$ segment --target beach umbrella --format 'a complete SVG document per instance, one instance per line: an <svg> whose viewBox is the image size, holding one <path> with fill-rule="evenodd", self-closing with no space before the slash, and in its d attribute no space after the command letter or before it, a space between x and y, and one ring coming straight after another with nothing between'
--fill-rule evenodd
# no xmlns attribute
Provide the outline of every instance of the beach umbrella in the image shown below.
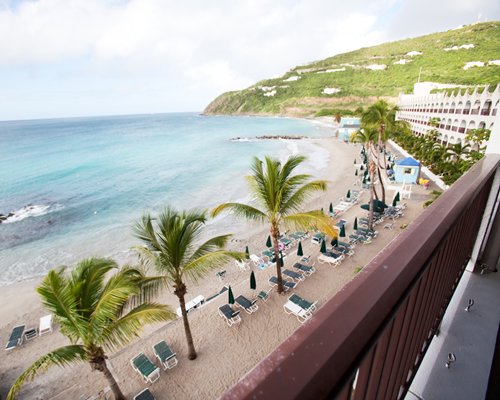
<svg viewBox="0 0 500 400"><path fill-rule="evenodd" d="M320 252L324 254L324 252L325 254L327 250L326 249L326 243L324 239L321 244Z"/></svg>
<svg viewBox="0 0 500 400"><path fill-rule="evenodd" d="M354 159L354 164L356 164L356 159Z"/></svg>
<svg viewBox="0 0 500 400"><path fill-rule="evenodd" d="M330 203L329 208L329 212L332 213L333 213L333 207L332 203Z"/></svg>
<svg viewBox="0 0 500 400"><path fill-rule="evenodd" d="M392 205L394 207L396 207L397 203L397 201L396 196L393 200Z"/></svg>
<svg viewBox="0 0 500 400"><path fill-rule="evenodd" d="M254 271L251 271L250 278L250 288L253 290L257 289L256 288L256 280L255 276Z"/></svg>
<svg viewBox="0 0 500 400"><path fill-rule="evenodd" d="M297 256L303 256L303 251L302 246L300 240L299 242L297 252Z"/></svg>
<svg viewBox="0 0 500 400"><path fill-rule="evenodd" d="M228 293L228 302L229 304L233 304L235 303L234 296L232 291L231 286L229 286Z"/></svg>
<svg viewBox="0 0 500 400"><path fill-rule="evenodd" d="M249 259L249 251L248 244L245 248L245 255L246 259Z"/></svg>
<svg viewBox="0 0 500 400"><path fill-rule="evenodd" d="M324 213L324 210L322 206L321 208L321 212Z"/></svg>
<svg viewBox="0 0 500 400"><path fill-rule="evenodd" d="M342 225L340 229L340 231L339 236L342 237L346 237L345 229L345 225Z"/></svg>
<svg viewBox="0 0 500 400"><path fill-rule="evenodd" d="M338 240L337 238L333 238L331 242L331 246L334 247L338 246Z"/></svg>
<svg viewBox="0 0 500 400"><path fill-rule="evenodd" d="M355 176L358 176L358 169L356 169L355 174Z"/></svg>
<svg viewBox="0 0 500 400"><path fill-rule="evenodd" d="M363 177L363 179L362 183L365 184L366 184L366 177L367 176Z"/></svg>
<svg viewBox="0 0 500 400"><path fill-rule="evenodd" d="M368 172L369 171L365 170L364 175L364 177L367 177L368 176Z"/></svg>
<svg viewBox="0 0 500 400"><path fill-rule="evenodd" d="M272 243L270 235L269 235L266 242L266 246L269 248L272 247Z"/></svg>
<svg viewBox="0 0 500 400"><path fill-rule="evenodd" d="M284 261L282 252L280 252L280 255L281 267L284 267Z"/></svg>
<svg viewBox="0 0 500 400"><path fill-rule="evenodd" d="M358 228L358 221L356 216L355 218L353 228L355 230L359 229Z"/></svg>
<svg viewBox="0 0 500 400"><path fill-rule="evenodd" d="M390 170L390 166L388 163L386 166L386 170Z"/></svg>
<svg viewBox="0 0 500 400"><path fill-rule="evenodd" d="M400 194L398 191L395 197L396 201L400 201Z"/></svg>
<svg viewBox="0 0 500 400"><path fill-rule="evenodd" d="M363 163L360 167L360 170L364 170L364 168Z"/></svg>
<svg viewBox="0 0 500 400"><path fill-rule="evenodd" d="M350 189L348 189L346 197L348 200L351 196L351 194Z"/></svg>

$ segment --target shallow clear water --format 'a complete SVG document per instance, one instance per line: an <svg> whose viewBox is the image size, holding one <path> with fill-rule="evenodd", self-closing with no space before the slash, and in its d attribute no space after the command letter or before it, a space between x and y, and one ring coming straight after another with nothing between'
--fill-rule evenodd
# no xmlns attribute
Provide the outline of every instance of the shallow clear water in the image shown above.
<svg viewBox="0 0 500 400"><path fill-rule="evenodd" d="M0 122L0 214L16 213L0 226L0 285L43 274L49 269L62 264L70 265L89 255L110 256L120 260L136 242L132 235L131 226L145 211L156 213L166 202L180 208L200 207L206 209L223 201L242 199L246 194L244 176L248 171L252 156L272 155L282 158L297 151L315 154L309 162L309 173L322 168L326 155L317 147L302 141L233 141L229 138L280 134L316 136L328 136L331 131L305 120L277 118L243 117L210 117L188 113L173 114L4 122Z"/></svg>

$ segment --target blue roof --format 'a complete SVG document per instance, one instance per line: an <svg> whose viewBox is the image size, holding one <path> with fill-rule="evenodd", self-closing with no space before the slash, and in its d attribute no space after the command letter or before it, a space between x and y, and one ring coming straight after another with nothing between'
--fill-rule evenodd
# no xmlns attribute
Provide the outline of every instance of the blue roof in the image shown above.
<svg viewBox="0 0 500 400"><path fill-rule="evenodd" d="M396 161L396 165L405 166L417 167L420 166L420 163L413 158L412 157L408 157L401 160Z"/></svg>

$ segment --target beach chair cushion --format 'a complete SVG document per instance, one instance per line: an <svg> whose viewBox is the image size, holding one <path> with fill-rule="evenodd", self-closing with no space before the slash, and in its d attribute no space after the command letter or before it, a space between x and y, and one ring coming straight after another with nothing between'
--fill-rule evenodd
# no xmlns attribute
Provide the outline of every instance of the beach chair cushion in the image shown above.
<svg viewBox="0 0 500 400"><path fill-rule="evenodd" d="M165 369L170 369L176 366L178 362L176 355L170 348L164 340L163 340L153 346L153 349L156 356Z"/></svg>
<svg viewBox="0 0 500 400"><path fill-rule="evenodd" d="M301 275L293 271L286 269L282 271L283 274L295 280L300 281L304 280L304 277Z"/></svg>
<svg viewBox="0 0 500 400"><path fill-rule="evenodd" d="M23 342L22 341L22 340L25 329L25 325L20 325L15 327L14 327L12 331L8 341L5 348L6 350L10 350L16 347Z"/></svg>
<svg viewBox="0 0 500 400"><path fill-rule="evenodd" d="M133 368L143 377L146 382L150 382L152 383L159 379L159 374L160 370L144 353L140 353L131 360Z"/></svg>
<svg viewBox="0 0 500 400"><path fill-rule="evenodd" d="M236 304L237 304L243 308L246 312L250 314L258 310L258 305L256 304L256 300L252 301L251 301L242 295L239 295L235 300Z"/></svg>
<svg viewBox="0 0 500 400"><path fill-rule="evenodd" d="M150 389L146 388L136 395L134 396L134 400L156 400L156 399L153 395L149 390Z"/></svg>
<svg viewBox="0 0 500 400"><path fill-rule="evenodd" d="M219 307L219 315L225 319L226 323L230 326L231 326L237 323L241 322L241 318L239 315L239 311L235 311L231 308L229 304L226 304Z"/></svg>

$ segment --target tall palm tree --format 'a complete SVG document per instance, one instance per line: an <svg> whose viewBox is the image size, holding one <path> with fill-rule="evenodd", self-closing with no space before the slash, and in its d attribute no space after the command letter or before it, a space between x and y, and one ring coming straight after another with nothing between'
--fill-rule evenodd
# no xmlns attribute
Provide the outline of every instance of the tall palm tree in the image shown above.
<svg viewBox="0 0 500 400"><path fill-rule="evenodd" d="M197 356L187 315L185 297L187 293L186 278L192 281L196 281L205 275L209 271L220 266L233 258L240 259L244 258L244 253L226 251L222 249L231 235L224 235L211 238L198 245L207 219L205 211L190 210L179 212L168 205L160 214L157 219L153 219L148 213L134 226L135 236L144 243L145 247L135 247L142 261L155 267L156 271L163 277L162 283L166 286L173 286L174 294L178 297L183 320L188 349L188 358L193 361Z"/></svg>
<svg viewBox="0 0 500 400"><path fill-rule="evenodd" d="M375 159L378 174L382 192L382 201L385 202L385 187L382 179L381 168L386 169L385 147L394 126L396 113L398 109L396 106L392 107L384 100L379 100L366 109L361 118L363 127L367 128L371 126L376 127L378 134L377 144L378 148L378 152ZM383 161L383 165L379 164L381 159ZM382 157L379 156L381 152Z"/></svg>
<svg viewBox="0 0 500 400"><path fill-rule="evenodd" d="M256 206L238 203L223 203L212 210L212 216L216 216L225 210L232 210L236 216L259 222L270 224L270 235L272 239L276 263L278 284L278 293L283 293L283 287L281 271L281 260L279 256L279 244L280 229L282 225L308 230L313 227L320 229L332 237L337 235L331 224L331 220L320 211L299 212L301 207L305 200L311 196L313 192L326 191L327 185L325 181L320 180L310 181L310 175L306 174L291 175L294 171L306 158L300 155L293 155L284 164L273 158L266 156L264 161L254 156L251 168L253 173L247 179L250 191Z"/></svg>
<svg viewBox="0 0 500 400"><path fill-rule="evenodd" d="M463 145L461 143L457 143L452 145L446 150L445 158L450 159L454 162L459 163L462 158L463 155L466 154L470 146L469 144Z"/></svg>
<svg viewBox="0 0 500 400"><path fill-rule="evenodd" d="M136 337L145 324L153 323L173 319L174 315L167 306L154 303L148 301L155 286L155 280L147 277L138 269L130 267L119 269L113 260L96 258L81 260L71 273L67 273L64 267L50 271L37 289L42 298L42 303L53 314L55 319L60 325L60 332L70 340L71 344L52 351L37 360L21 374L12 387L7 397L8 400L14 399L24 382L32 380L37 373L46 371L50 367L56 365L63 367L74 362L88 362L93 370L101 371L106 378L116 399L121 400L125 398L107 365L105 350L114 350L128 343ZM116 272L106 280L107 273Z"/></svg>
<svg viewBox="0 0 500 400"><path fill-rule="evenodd" d="M354 141L361 143L365 146L368 163L368 171L370 179L370 190L369 213L369 218L368 227L370 230L373 229L374 200L376 196L375 191L374 185L374 181L375 173L377 168L376 164L374 160L376 156L376 150L374 147L376 142L378 138L378 133L376 129L372 127L367 127L356 132L354 136Z"/></svg>

